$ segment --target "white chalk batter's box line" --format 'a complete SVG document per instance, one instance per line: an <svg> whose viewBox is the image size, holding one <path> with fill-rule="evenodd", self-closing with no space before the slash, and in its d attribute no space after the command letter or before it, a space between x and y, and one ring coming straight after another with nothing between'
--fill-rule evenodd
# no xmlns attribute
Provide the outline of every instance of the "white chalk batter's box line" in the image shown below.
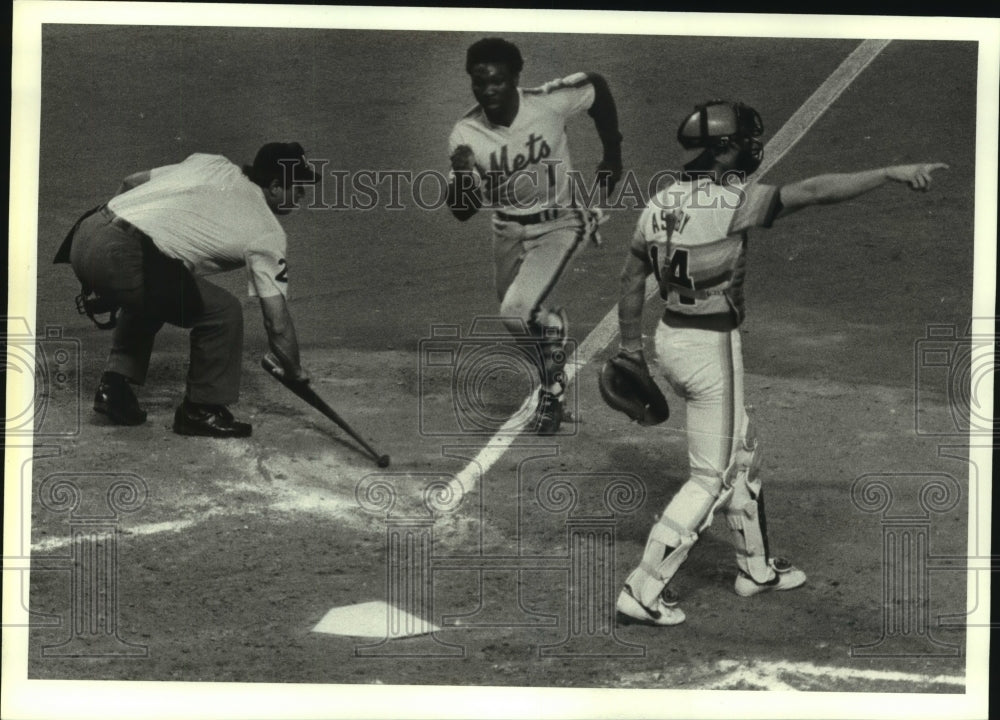
<svg viewBox="0 0 1000 720"><path fill-rule="evenodd" d="M694 689L744 689L748 687L772 691L799 691L806 683L813 689L812 681L824 680L829 687L830 681L846 683L894 683L905 684L912 693L924 688L941 685L964 687L968 679L960 675L932 675L892 671L817 665L807 662L773 661L749 661L723 660L703 672L708 675L723 673L722 677L709 677L703 682L691 684ZM647 671L621 676L622 685L663 683L668 674L661 671Z"/></svg>

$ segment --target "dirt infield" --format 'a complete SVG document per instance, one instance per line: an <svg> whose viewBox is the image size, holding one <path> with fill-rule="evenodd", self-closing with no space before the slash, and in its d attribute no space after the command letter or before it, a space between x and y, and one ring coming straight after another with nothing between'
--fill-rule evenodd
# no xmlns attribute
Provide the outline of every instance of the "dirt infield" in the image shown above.
<svg viewBox="0 0 1000 720"><path fill-rule="evenodd" d="M168 428L183 389L187 338L173 327L160 333L150 381L140 395L151 417L141 428L111 428L89 410L109 339L74 315L71 271L48 262L76 215L106 198L124 175L203 151L245 162L265 140L294 138L332 170L447 170L447 132L472 99L463 70L464 49L479 34L53 25L43 29L37 328L56 325L80 356L79 372L46 398L50 435L37 437L33 487L31 609L40 622L30 633L29 678L605 688L754 689L962 693L966 583L961 561L968 541L968 453L950 411L968 370L967 328L972 306L976 47L972 43L894 41L766 178L775 184L822 172L934 159L951 165L927 196L889 186L849 204L804 212L751 239L744 343L748 398L766 445L764 471L772 546L808 572L808 586L791 594L742 599L732 592L734 562L723 521L704 536L676 580L689 621L677 628L607 627L607 618L578 615L580 594L618 586L641 552L651 522L686 476L683 404L671 395L674 415L664 427L639 429L603 405L594 384L596 361L578 367L572 398L578 420L556 438L517 437L496 462L432 518L421 494L461 475L490 438L460 425L453 369L430 365L425 351L437 325L458 325L465 348L483 340L469 334L473 319L497 313L485 216L460 225L444 209L305 209L287 218L292 310L315 387L394 464L382 475L355 442L259 370L265 340L256 305L244 298L247 322L242 400L234 409L255 423L249 442L175 437ZM673 131L680 115L709 96L738 97L760 110L769 138L858 44L855 40L578 36L509 34L525 54L524 86L583 69L606 75L619 105L627 167L643 179L679 160ZM124 477L143 497L117 520L117 641L74 629L83 658L45 650L67 638L72 513L52 499L52 479L64 477L89 492ZM605 245L585 252L558 292L581 344L617 300L617 276L638 210L618 210L604 227ZM399 590L442 629L433 635L388 642L310 632L330 608L389 599ZM953 559L925 577L917 626L892 631L901 600L889 591L891 514L918 518L936 487L950 499L914 525L921 555ZM427 587L400 587L398 558L385 550L396 531L425 565ZM585 115L568 128L577 167L593 168L600 145ZM497 372L485 385L492 407L514 412L522 396L518 378ZM612 538L604 559L574 566L574 543ZM391 484L398 499L391 512L364 489ZM232 273L218 282L245 297L243 274ZM951 353L943 370L924 353L933 344ZM926 336L929 324L955 328L955 338ZM891 488L892 512L878 508L878 488ZM891 640L870 658L862 648L887 635ZM647 335L657 322L655 302L646 313Z"/></svg>

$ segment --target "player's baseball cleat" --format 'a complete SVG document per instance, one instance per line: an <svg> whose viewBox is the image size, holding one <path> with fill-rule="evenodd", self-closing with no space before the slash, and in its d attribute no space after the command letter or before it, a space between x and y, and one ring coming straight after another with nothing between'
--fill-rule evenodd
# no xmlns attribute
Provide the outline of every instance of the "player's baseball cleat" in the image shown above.
<svg viewBox="0 0 1000 720"><path fill-rule="evenodd" d="M250 436L252 431L251 424L235 420L232 414L224 405L200 404L194 403L185 398L181 405L176 410L173 427L173 431L178 434L188 436L199 436L221 438L240 438Z"/></svg>
<svg viewBox="0 0 1000 720"><path fill-rule="evenodd" d="M118 373L109 371L103 373L95 395L94 410L99 413L108 416L115 424L132 426L143 424L147 418L147 413L139 405L138 401L127 380L124 376Z"/></svg>
<svg viewBox="0 0 1000 720"><path fill-rule="evenodd" d="M735 592L742 597L748 597L774 590L788 590L800 587L806 582L807 578L804 572L793 566L788 560L781 558L772 558L769 563L775 572L774 578L763 583L759 583L740 570L735 582Z"/></svg>
<svg viewBox="0 0 1000 720"><path fill-rule="evenodd" d="M670 626L682 623L686 617L683 611L677 606L678 602L677 597L669 588L665 588L657 600L656 608L649 608L640 603L633 594L629 586L625 585L618 597L616 604L619 622L626 624L636 623L660 626Z"/></svg>
<svg viewBox="0 0 1000 720"><path fill-rule="evenodd" d="M551 392L541 389L535 416L535 432L540 435L553 435L557 433L563 419L563 405L560 397Z"/></svg>

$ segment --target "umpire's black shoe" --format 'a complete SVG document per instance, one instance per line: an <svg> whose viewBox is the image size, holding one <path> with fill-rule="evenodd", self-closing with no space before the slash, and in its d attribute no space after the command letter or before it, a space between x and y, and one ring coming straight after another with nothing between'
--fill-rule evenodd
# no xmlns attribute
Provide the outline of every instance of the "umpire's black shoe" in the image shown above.
<svg viewBox="0 0 1000 720"><path fill-rule="evenodd" d="M173 431L179 435L212 437L219 438L235 438L250 437L252 430L252 425L248 423L237 421L224 405L202 404L194 403L185 398L181 405L176 409L173 427Z"/></svg>
<svg viewBox="0 0 1000 720"><path fill-rule="evenodd" d="M143 424L147 418L147 413L139 405L138 401L127 380L124 376L118 373L109 371L103 373L95 395L94 410L99 413L108 416L114 424L133 426Z"/></svg>

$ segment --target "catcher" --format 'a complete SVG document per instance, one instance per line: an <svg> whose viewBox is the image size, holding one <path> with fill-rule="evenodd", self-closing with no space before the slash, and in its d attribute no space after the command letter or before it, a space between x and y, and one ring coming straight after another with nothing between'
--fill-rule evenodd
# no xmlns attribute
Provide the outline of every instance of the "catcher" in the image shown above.
<svg viewBox="0 0 1000 720"><path fill-rule="evenodd" d="M700 106L681 123L676 136L689 157L678 179L655 196L641 214L622 273L619 312L621 350L602 369L598 382L605 401L643 425L665 421L669 413L665 399L650 376L643 353L641 325L646 277L654 273L667 307L655 333L655 348L666 380L686 403L690 474L653 527L638 566L629 575L616 603L621 621L673 626L686 618L668 585L701 533L710 526L716 512L724 513L735 547L738 570L734 591L744 598L768 591L794 589L806 583L806 574L786 560L772 556L768 542L761 477L761 443L744 407L740 326L744 318L743 286L748 229L770 227L775 220L808 206L845 201L893 181L924 191L930 188L932 171L948 166L938 163L888 167L847 174L821 175L781 187L746 182L762 161L762 121L755 109L737 102L713 101Z"/></svg>

